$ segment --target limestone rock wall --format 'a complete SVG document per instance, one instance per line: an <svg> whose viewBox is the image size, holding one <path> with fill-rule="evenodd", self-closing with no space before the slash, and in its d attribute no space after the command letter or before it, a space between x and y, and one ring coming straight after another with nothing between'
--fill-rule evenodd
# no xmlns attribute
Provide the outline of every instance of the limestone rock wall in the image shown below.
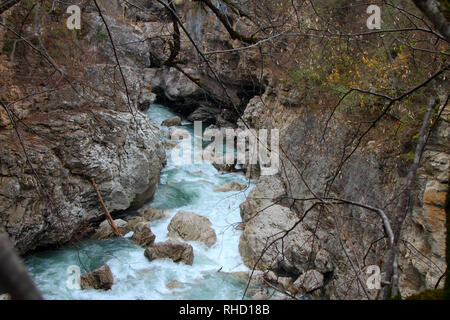
<svg viewBox="0 0 450 320"><path fill-rule="evenodd" d="M342 157L342 152L348 137L352 132L344 117L338 111L328 124L327 135L322 135L330 113L299 105L295 107L280 102L278 89L268 87L264 95L251 100L243 116L251 128L280 128L281 146L280 156L282 165L277 175L262 177L245 202L241 206L241 214L245 227L239 246L240 252L246 265L264 270L269 269L276 271L280 276L287 274L295 280L311 270L318 271L323 275L323 287L314 294L335 299L367 299L362 285L366 285L366 270L369 265L378 265L383 270L387 244L380 218L373 212L349 205L335 204L326 208L314 205L312 192L321 197L327 189L330 197L345 199L383 209L392 221L399 192L406 182L406 162L399 157L394 157L385 153L377 141L365 141L361 147L342 168L333 181L333 174ZM404 296L426 289L432 289L445 270L445 197L448 190L448 171L450 160L448 113L446 109L444 117L435 131L423 156L415 191L414 207L404 226L400 258L400 279L401 291ZM367 290L371 298L375 298L378 290Z"/></svg>

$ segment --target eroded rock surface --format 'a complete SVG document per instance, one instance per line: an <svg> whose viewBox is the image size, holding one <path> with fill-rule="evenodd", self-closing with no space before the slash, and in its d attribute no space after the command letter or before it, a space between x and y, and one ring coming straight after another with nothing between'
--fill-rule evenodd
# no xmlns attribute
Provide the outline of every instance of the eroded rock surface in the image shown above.
<svg viewBox="0 0 450 320"><path fill-rule="evenodd" d="M108 265L105 265L89 273L81 275L80 282L82 288L86 290L89 289L106 290L110 290L114 283L114 279L111 271Z"/></svg>
<svg viewBox="0 0 450 320"><path fill-rule="evenodd" d="M178 211L176 215L172 219L170 223L167 228L169 237L180 238L187 241L198 241L203 243L210 248L217 240L216 234L214 230L211 226L211 223L208 218L198 215L192 212Z"/></svg>
<svg viewBox="0 0 450 320"><path fill-rule="evenodd" d="M150 222L165 218L166 218L166 213L165 215L164 210L157 209L153 207L150 206L146 206L139 211L139 217L143 217L146 221L150 221Z"/></svg>
<svg viewBox="0 0 450 320"><path fill-rule="evenodd" d="M108 220L104 220L100 225L95 234L94 233L94 237L100 240L107 239L115 236L114 231L110 224ZM127 222L121 219L117 219L113 221L115 222L114 223L117 228L122 236L123 236L130 232L131 228Z"/></svg>
<svg viewBox="0 0 450 320"><path fill-rule="evenodd" d="M349 205L339 205L327 210L312 209L314 194L320 197L327 188L329 197L345 199L383 209L391 221L396 210L396 198L406 182L405 161L400 157L387 156L382 144L374 140L364 143L351 157L336 177L332 180L337 165L341 158L346 137L351 133L344 117L338 113L328 122L326 135L322 138L327 117L309 108L306 112L296 94L281 93L275 88L268 88L262 97L250 100L242 119L253 128L280 128L280 142L287 152L280 157L281 165L278 174L271 176L262 176L246 200L240 207L244 230L240 240L239 250L245 264L251 268L255 265L264 250L267 250L256 267L262 270L268 269L297 280L295 286L302 292L315 291L320 288L320 295L333 299L367 299L366 293L358 284L348 285L356 275L348 257L362 268L359 275L366 282L367 276L362 265L380 265L383 272L387 244L380 218L373 212ZM413 209L405 222L403 230L403 242L400 247L400 289L404 297L426 289L432 289L446 268L445 261L445 215L444 206L448 180L450 133L450 127L447 121L441 121L432 136L424 154L418 173ZM374 299L377 290L369 290L368 294ZM448 120L449 113L444 109L443 116ZM244 128L243 121L238 121L239 127ZM285 99L280 99L280 95L285 95Z"/></svg>
<svg viewBox="0 0 450 320"><path fill-rule="evenodd" d="M143 247L147 247L151 246L154 242L156 237L153 233L151 229L150 224L145 222L140 222L135 226L133 230L134 232L133 237L132 235L131 240L138 244L138 245Z"/></svg>
<svg viewBox="0 0 450 320"><path fill-rule="evenodd" d="M189 265L193 265L194 254L192 246L188 244L174 239L171 239L164 242L155 243L155 244L145 250L144 255L151 261L158 259L163 259L167 258L177 263L183 263Z"/></svg>

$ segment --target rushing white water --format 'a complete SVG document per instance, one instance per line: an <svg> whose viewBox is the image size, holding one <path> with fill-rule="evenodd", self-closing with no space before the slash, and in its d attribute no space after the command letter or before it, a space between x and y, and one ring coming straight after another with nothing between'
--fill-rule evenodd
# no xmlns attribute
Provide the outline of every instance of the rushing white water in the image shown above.
<svg viewBox="0 0 450 320"><path fill-rule="evenodd" d="M177 264L169 260L157 260L150 262L144 255L144 250L125 237L105 240L86 240L74 245L67 245L59 249L40 252L27 256L25 262L37 285L46 299L241 299L246 284L244 280L226 273L246 271L238 251L238 245L241 232L234 228L240 221L239 204L244 201L253 186L239 173L220 173L209 163L177 165L172 162L168 150L168 162L161 174L161 180L153 201L148 204L160 209L166 209L169 217L163 220L152 222L151 227L157 242L166 240L167 226L171 218L180 210L191 211L206 217L211 221L217 235L217 243L209 249L204 245L196 242L188 242L193 246L195 258L192 266ZM71 280L68 268L74 265L80 267L82 273L90 271L104 264L108 264L112 271L115 282L110 291L69 289L66 283ZM175 115L166 108L158 105L152 105L148 113L151 120L159 124L165 119ZM249 185L246 190L238 192L217 193L212 190L230 181ZM182 126L193 134L192 124L183 119ZM177 288L169 289L166 284L175 280L181 283ZM191 146L184 144L183 149Z"/></svg>

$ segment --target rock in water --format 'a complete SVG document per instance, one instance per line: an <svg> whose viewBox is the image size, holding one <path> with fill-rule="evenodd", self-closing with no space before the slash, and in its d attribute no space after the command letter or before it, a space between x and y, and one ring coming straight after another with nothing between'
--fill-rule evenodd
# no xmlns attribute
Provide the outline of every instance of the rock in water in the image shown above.
<svg viewBox="0 0 450 320"><path fill-rule="evenodd" d="M146 247L151 246L154 242L156 237L153 233L149 224L149 223L144 222L140 222L135 226L133 235L130 239L139 245L139 246Z"/></svg>
<svg viewBox="0 0 450 320"><path fill-rule="evenodd" d="M153 245L145 250L144 255L151 261L158 259L168 258L177 263L183 262L188 265L192 265L194 257L193 247L189 244L173 239L171 239L164 242L157 243Z"/></svg>
<svg viewBox="0 0 450 320"><path fill-rule="evenodd" d="M81 279L80 280L82 289L96 289L107 290L111 289L111 288L114 283L114 279L111 271L108 265L105 265L89 273L81 275Z"/></svg>
<svg viewBox="0 0 450 320"><path fill-rule="evenodd" d="M299 292L303 292L307 293L322 287L324 283L324 278L322 274L318 271L316 270L308 270L308 271L299 276L297 280L292 284L292 287Z"/></svg>
<svg viewBox="0 0 450 320"><path fill-rule="evenodd" d="M148 207L144 207L139 213L139 217L140 216L146 219L146 221L150 221L150 222L165 218L166 218L166 216L164 212L164 210L160 210L150 206L146 206Z"/></svg>
<svg viewBox="0 0 450 320"><path fill-rule="evenodd" d="M210 160L212 165L219 171L221 172L225 172L232 171L234 168L236 164L236 159L231 163L227 163L227 160L225 156L215 154L214 150L210 157L209 161ZM206 136L205 132L203 136ZM208 155L204 155L204 157L206 156Z"/></svg>
<svg viewBox="0 0 450 320"><path fill-rule="evenodd" d="M182 283L176 280L172 280L174 281L171 281L167 283L166 284L166 288L171 289L175 289L181 287Z"/></svg>
<svg viewBox="0 0 450 320"><path fill-rule="evenodd" d="M247 186L233 181L228 183L227 183L218 188L214 189L214 192L224 192L237 191L241 191L247 188Z"/></svg>
<svg viewBox="0 0 450 320"><path fill-rule="evenodd" d="M134 216L130 217L126 217L125 220L127 223L128 221L128 225L132 231L133 230L134 230L137 224L141 223L142 222L147 222L147 221L144 217L138 216Z"/></svg>
<svg viewBox="0 0 450 320"><path fill-rule="evenodd" d="M165 120L160 124L163 126L170 127L174 126L178 126L181 125L181 118L178 116L176 116Z"/></svg>
<svg viewBox="0 0 450 320"><path fill-rule="evenodd" d="M140 111L146 112L149 108L151 104L155 103L155 102L157 98L156 94L153 93L148 91L149 90L142 90L142 88L138 98L138 107Z"/></svg>
<svg viewBox="0 0 450 320"><path fill-rule="evenodd" d="M166 150L170 150L174 149L177 145L178 143L175 141L168 140L164 140L163 143L163 145Z"/></svg>
<svg viewBox="0 0 450 320"><path fill-rule="evenodd" d="M108 220L104 220L96 231L94 238L102 240L105 239L115 236L113 229L110 225ZM121 235L125 235L131 231L131 229L126 221L125 221L121 219L115 219L114 222L116 226L121 234Z"/></svg>
<svg viewBox="0 0 450 320"><path fill-rule="evenodd" d="M211 223L209 219L205 217L196 214L192 212L178 211L176 215L172 219L170 223L167 228L169 237L179 237L187 241L196 241L203 242L206 246L211 247L215 243L217 239L216 234L213 228L211 228Z"/></svg>

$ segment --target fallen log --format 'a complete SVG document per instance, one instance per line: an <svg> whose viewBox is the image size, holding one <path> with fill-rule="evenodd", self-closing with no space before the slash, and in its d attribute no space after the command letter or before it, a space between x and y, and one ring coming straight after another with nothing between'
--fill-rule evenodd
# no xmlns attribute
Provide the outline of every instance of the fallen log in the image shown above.
<svg viewBox="0 0 450 320"><path fill-rule="evenodd" d="M114 222L106 205L104 202L100 192L94 178L90 178L91 182L96 191L99 201L101 204L105 212L105 214L109 223L112 228L114 233L117 237L121 237L121 234Z"/></svg>

